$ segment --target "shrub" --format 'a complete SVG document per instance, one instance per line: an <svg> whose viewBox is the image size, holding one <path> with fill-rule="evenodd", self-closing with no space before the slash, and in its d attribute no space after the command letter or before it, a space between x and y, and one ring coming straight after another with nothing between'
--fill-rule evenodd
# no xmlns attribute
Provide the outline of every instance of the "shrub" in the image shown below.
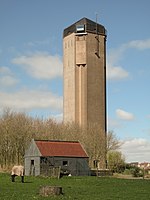
<svg viewBox="0 0 150 200"><path fill-rule="evenodd" d="M133 176L134 177L142 177L143 175L143 173L139 167L134 167L132 168L131 169L131 173Z"/></svg>

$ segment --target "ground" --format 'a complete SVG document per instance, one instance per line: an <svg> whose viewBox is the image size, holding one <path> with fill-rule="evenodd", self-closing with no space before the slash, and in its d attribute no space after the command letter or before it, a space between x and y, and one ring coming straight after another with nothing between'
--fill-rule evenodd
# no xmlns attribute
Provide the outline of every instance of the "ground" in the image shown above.
<svg viewBox="0 0 150 200"><path fill-rule="evenodd" d="M41 186L49 185L54 186L62 186L63 195L57 196L46 197L46 199L53 199L58 200L56 199L75 200L101 200L99 199L108 200L127 200L125 199L132 200L145 200L149 199L150 195L150 180L136 179L126 179L111 177L64 177L60 179L54 179L47 177L25 177L25 183L21 183L20 177L15 177L17 178L15 183L11 182L10 174L0 173L0 200L32 200L34 199L41 200L45 199L39 195L39 190Z"/></svg>

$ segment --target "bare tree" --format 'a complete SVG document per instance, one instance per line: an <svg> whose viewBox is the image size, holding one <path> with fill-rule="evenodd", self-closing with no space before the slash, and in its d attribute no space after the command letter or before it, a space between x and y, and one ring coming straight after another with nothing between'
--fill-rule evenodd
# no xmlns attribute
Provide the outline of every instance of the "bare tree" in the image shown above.
<svg viewBox="0 0 150 200"><path fill-rule="evenodd" d="M4 110L3 114L0 119L0 145L1 153L0 157L1 161L1 165L8 166L8 165L18 163L23 162L23 157L25 149L29 140L31 140L32 136L31 135L32 120L23 113L17 113L10 111L12 110L6 109L8 110Z"/></svg>
<svg viewBox="0 0 150 200"><path fill-rule="evenodd" d="M89 156L89 163L91 168L97 167L100 168L106 168L106 136L104 131L102 131L101 127L97 124L95 124L93 123L88 125L87 129L85 129L82 133L81 142L84 146L84 147L87 152ZM97 166L94 165L95 161L97 164Z"/></svg>
<svg viewBox="0 0 150 200"><path fill-rule="evenodd" d="M119 149L122 144L118 139L114 133L113 131L109 131L107 135L107 152L114 150L115 150Z"/></svg>
<svg viewBox="0 0 150 200"><path fill-rule="evenodd" d="M76 141L80 141L80 142L86 151L89 156L90 166L94 167L93 165L94 161L98 161L99 165L98 168L105 168L106 152L110 149L115 148L117 143L112 134L112 137L107 137L107 139L109 138L109 142L106 142L106 134L101 129L99 125L93 123L88 125L86 129L83 129L74 123L70 123L66 124L60 123L52 119L48 119L32 118L28 116L24 113L20 113L14 112L9 109L5 109L0 117L0 160L2 165L8 165L16 163L20 163L23 162L23 157L26 149L28 145L32 138L41 140L45 139L50 140L57 140ZM110 145L106 148L107 143Z"/></svg>

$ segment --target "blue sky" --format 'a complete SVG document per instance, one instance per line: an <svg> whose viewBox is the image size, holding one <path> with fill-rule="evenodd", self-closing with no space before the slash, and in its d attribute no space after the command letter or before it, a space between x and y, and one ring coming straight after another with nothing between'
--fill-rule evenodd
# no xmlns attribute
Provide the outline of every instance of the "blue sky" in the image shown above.
<svg viewBox="0 0 150 200"><path fill-rule="evenodd" d="M62 0L0 0L0 111L7 106L17 111L25 111L28 115L43 117L53 117L57 119L62 119L63 107L63 90L62 39L63 29L84 17L88 18L95 21L97 12L98 18L98 22L105 26L108 34L107 39L107 102L108 130L112 130L123 143L121 150L125 156L127 161L150 161L150 112L149 108L150 96L149 90L150 80L150 28L149 24L150 14L149 10L150 4L150 0L128 0L124 1L116 0L86 0L80 1Z"/></svg>

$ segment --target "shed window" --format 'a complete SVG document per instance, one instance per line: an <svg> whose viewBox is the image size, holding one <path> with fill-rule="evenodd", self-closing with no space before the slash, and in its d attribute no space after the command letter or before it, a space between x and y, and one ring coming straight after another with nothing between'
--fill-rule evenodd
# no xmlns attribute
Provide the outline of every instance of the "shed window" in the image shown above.
<svg viewBox="0 0 150 200"><path fill-rule="evenodd" d="M34 165L34 160L31 160L31 165Z"/></svg>
<svg viewBox="0 0 150 200"><path fill-rule="evenodd" d="M68 166L68 161L63 161L63 166Z"/></svg>

